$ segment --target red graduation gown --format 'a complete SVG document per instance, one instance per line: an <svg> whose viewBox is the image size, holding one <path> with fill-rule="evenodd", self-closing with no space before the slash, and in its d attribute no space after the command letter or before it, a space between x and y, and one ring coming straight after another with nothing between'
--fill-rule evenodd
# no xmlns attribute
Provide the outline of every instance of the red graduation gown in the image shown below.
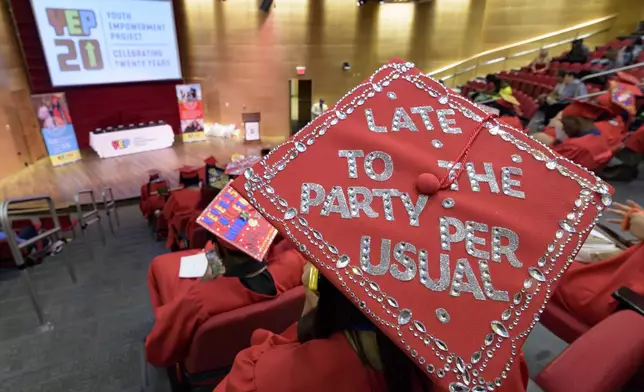
<svg viewBox="0 0 644 392"><path fill-rule="evenodd" d="M157 195L150 195L148 191L148 184L141 185L141 197L139 202L139 206L142 213L143 217L147 219L151 215L157 210L163 211L166 201L164 197Z"/></svg>
<svg viewBox="0 0 644 392"><path fill-rule="evenodd" d="M329 392L386 392L386 385L383 375L363 365L359 357L351 346L343 333L336 333L328 339L317 339L301 344L294 338L292 333L281 335L274 334L265 330L256 330L251 339L251 346L238 354L229 375L215 388L213 392ZM515 361L514 367L510 372L502 387L496 390L502 392L518 392L525 391L527 380L527 369L522 361Z"/></svg>
<svg viewBox="0 0 644 392"><path fill-rule="evenodd" d="M193 335L199 326L213 316L258 302L275 298L256 293L246 288L238 278L223 277L207 282L201 282L197 280L178 278L180 257L197 253L196 249L182 252L176 252L160 256L153 260L148 278L150 293L155 315L155 324L145 343L148 362L156 366L163 367L170 366L184 359L188 352ZM279 257L267 261L267 267L273 278L278 295L300 285L305 260L298 252L291 250L280 254Z"/></svg>
<svg viewBox="0 0 644 392"><path fill-rule="evenodd" d="M595 122L594 124L597 129L606 140L612 151L615 152L619 150L622 146L623 141L626 134L627 128L623 121L621 117L616 117L616 118L606 121Z"/></svg>
<svg viewBox="0 0 644 392"><path fill-rule="evenodd" d="M644 296L644 243L631 247L623 252L611 258L590 264L574 263L568 272L564 275L555 292L555 299L569 312L588 325L592 326L603 320L616 310L617 302L611 295L614 291L623 286L627 286L639 294Z"/></svg>
<svg viewBox="0 0 644 392"><path fill-rule="evenodd" d="M626 139L625 143L625 147L627 147L633 151L640 154L644 155L644 124L634 132Z"/></svg>
<svg viewBox="0 0 644 392"><path fill-rule="evenodd" d="M172 192L163 210L163 215L168 227L168 235L166 245L170 249L176 244L178 244L178 239L176 235L181 226L181 220L183 216L192 214L201 197L201 193L200 188L192 188L179 189Z"/></svg>
<svg viewBox="0 0 644 392"><path fill-rule="evenodd" d="M601 135L588 135L580 137L570 138L552 147L554 151L576 163L592 171L599 169L611 159L612 155L612 151L605 138Z"/></svg>

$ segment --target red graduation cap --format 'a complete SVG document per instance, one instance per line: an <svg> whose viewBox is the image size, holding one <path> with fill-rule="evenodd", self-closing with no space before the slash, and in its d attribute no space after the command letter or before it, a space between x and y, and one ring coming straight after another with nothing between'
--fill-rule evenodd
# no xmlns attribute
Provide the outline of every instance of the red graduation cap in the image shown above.
<svg viewBox="0 0 644 392"><path fill-rule="evenodd" d="M199 177L199 168L194 167L194 166L185 165L181 167L178 170L180 174L181 178L190 179Z"/></svg>
<svg viewBox="0 0 644 392"><path fill-rule="evenodd" d="M616 74L618 81L621 82L635 86L639 86L641 83L639 79L635 76L631 74L627 73L623 71L620 71L616 73Z"/></svg>
<svg viewBox="0 0 644 392"><path fill-rule="evenodd" d="M592 120L596 120L600 116L605 113L606 113L610 110L602 106L593 104L586 101L574 101L566 107L563 111L563 116L574 117L583 117Z"/></svg>
<svg viewBox="0 0 644 392"><path fill-rule="evenodd" d="M215 166L217 163L217 159L213 157L215 156L210 156L206 158L205 157L204 162L205 164L211 166Z"/></svg>
<svg viewBox="0 0 644 392"><path fill-rule="evenodd" d="M636 102L637 97L643 95L639 86L631 84L614 81L609 82L610 87L609 92L612 104L625 110L632 115L635 115L637 111Z"/></svg>
<svg viewBox="0 0 644 392"><path fill-rule="evenodd" d="M611 188L594 174L560 156L522 132L503 123L433 79L427 77L411 63L395 60L379 68L371 77L345 95L331 110L327 111L238 178L233 185L339 289L425 372L443 390L480 392L500 388L520 353L522 344L538 320L550 296L605 207L611 203Z"/></svg>

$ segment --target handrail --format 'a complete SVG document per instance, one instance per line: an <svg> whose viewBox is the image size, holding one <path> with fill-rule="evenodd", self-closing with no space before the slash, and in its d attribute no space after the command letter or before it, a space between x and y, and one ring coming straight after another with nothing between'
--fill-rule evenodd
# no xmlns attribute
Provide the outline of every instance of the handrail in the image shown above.
<svg viewBox="0 0 644 392"><path fill-rule="evenodd" d="M100 220L100 216L93 190L80 190L75 196L76 207L80 224L82 237L88 251L93 256L92 250L85 236L85 232L90 225L97 222L103 246L105 247L106 241L102 225ZM81 197L84 195L89 195L90 199L91 210L83 213L82 206L85 204L81 202Z"/></svg>
<svg viewBox="0 0 644 392"><path fill-rule="evenodd" d="M585 76L580 79L582 82L586 80L592 79L596 77L599 77L612 74L615 73L632 69L639 68L644 66L644 62L640 62L642 63L638 63L614 69L604 71L595 73Z"/></svg>
<svg viewBox="0 0 644 392"><path fill-rule="evenodd" d="M105 187L102 192L102 200L103 204L107 217L111 233L115 236L115 233L112 221L111 215L112 211L116 221L117 226L120 227L120 222L118 214L116 207L116 202L114 197L113 192L111 187Z"/></svg>
<svg viewBox="0 0 644 392"><path fill-rule="evenodd" d="M612 14L604 17L591 20L580 24L556 31L493 49L481 52L467 58L439 68L428 73L427 76L436 77L440 74L463 65L470 61L474 61L486 56L519 47L519 46L533 43L560 35L572 32L591 26L615 19L618 14ZM453 78L467 72L477 69L479 66L492 64L514 58L538 52L541 48L535 48L508 55L502 56L482 63L478 63L469 67L464 70L456 71L442 77L443 81ZM571 42L577 39L587 38L600 33L608 31L608 27L603 29L574 36L576 37L542 45L542 48L551 48Z"/></svg>
<svg viewBox="0 0 644 392"><path fill-rule="evenodd" d="M27 290L42 331L52 330L53 325L45 320L40 301L34 287L25 264L21 250L25 248L33 245L37 242L49 237L53 240L56 240L57 234L62 232L62 228L52 199L47 195L32 196L8 199L0 202L0 220L14 260L21 272L22 277ZM48 206L49 212L54 224L54 228L41 233L30 239L24 241L19 244L13 231L12 225L12 221L9 208L11 204L24 203L34 201L46 201ZM69 258L67 252L63 252L65 255L64 260L73 283L77 282L75 271L72 262Z"/></svg>

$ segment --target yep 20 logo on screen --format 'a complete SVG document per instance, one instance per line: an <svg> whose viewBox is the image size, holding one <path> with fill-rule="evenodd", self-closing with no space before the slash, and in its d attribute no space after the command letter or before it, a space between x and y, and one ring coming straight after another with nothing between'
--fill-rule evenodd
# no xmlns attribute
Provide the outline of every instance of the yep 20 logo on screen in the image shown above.
<svg viewBox="0 0 644 392"><path fill-rule="evenodd" d="M49 25L54 29L56 37L64 37L55 39L54 43L56 47L65 48L66 51L58 55L58 62L60 71L65 72L85 70L100 70L104 68L104 64L100 44L98 40L84 38L91 36L92 30L98 26L95 12L91 10L67 9L46 8ZM81 38L77 40L72 38Z"/></svg>

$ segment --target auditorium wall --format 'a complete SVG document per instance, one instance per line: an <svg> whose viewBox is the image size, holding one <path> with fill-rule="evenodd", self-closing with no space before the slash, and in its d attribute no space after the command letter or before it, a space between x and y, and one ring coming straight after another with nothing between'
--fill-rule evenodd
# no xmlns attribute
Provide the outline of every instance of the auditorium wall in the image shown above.
<svg viewBox="0 0 644 392"><path fill-rule="evenodd" d="M268 15L258 11L257 0L175 0L179 38L186 81L202 83L204 90L207 122L240 123L243 110L262 112L262 136L280 138L288 134L289 78L295 78L295 66L307 66L305 78L313 79L314 98L324 97L331 103L390 58L401 57L413 61L424 70L429 71L479 52L618 12L618 22L606 39L631 30L637 19L644 19L640 0L589 0L581 2L562 0L437 0L421 4L375 4L357 7L353 0L278 0ZM30 93L52 92L29 2L20 0L5 0L0 3L0 144L4 152L0 158L0 176L47 155L29 101ZM81 147L88 147L88 132L95 127L148 119L164 119L178 129L177 111L173 82L66 89ZM13 4L27 59L24 63L9 14L8 2ZM351 62L352 70L347 72L340 69L343 61Z"/></svg>
<svg viewBox="0 0 644 392"><path fill-rule="evenodd" d="M184 52L183 67L187 80L202 83L204 90L207 121L239 124L242 110L262 112L262 136L282 137L288 134L289 98L288 79L297 77L295 66L307 66L305 78L313 79L314 100L322 96L333 103L383 63L396 56L413 61L424 70L429 71L485 50L550 32L618 12L618 6L626 0L589 0L585 1L555 0L441 0L420 4L370 4L360 7L350 0L279 0L267 15L258 12L256 0L217 1L213 0L183 0ZM347 72L340 69L343 61L351 62L352 70ZM630 9L631 30L639 16L640 10L634 18Z"/></svg>
<svg viewBox="0 0 644 392"><path fill-rule="evenodd" d="M6 2L0 2L0 153L0 179L47 155L39 130L38 124L32 111L29 98L30 94L28 81L24 70L20 48L15 36Z"/></svg>

